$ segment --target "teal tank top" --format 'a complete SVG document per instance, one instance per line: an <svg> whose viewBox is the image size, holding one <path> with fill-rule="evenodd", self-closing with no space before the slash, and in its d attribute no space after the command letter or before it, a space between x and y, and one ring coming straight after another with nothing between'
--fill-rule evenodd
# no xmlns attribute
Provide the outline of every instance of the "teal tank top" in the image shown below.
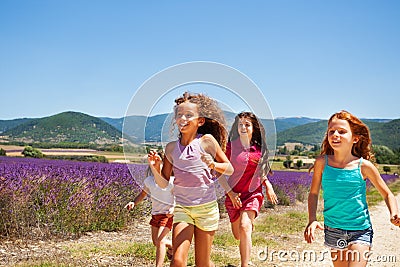
<svg viewBox="0 0 400 267"><path fill-rule="evenodd" d="M366 182L363 178L361 172L361 166L362 158L360 158L359 166L355 169L342 169L329 166L327 156L325 156L325 165L322 176L322 184L324 204L324 224L329 227L333 228L337 228L345 230L363 230L369 228L371 225L370 217L366 200Z"/></svg>

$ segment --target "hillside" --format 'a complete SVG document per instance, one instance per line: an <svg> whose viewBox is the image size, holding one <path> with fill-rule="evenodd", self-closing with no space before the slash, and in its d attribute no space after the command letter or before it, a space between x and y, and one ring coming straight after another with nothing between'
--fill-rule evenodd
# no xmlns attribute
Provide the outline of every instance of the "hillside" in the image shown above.
<svg viewBox="0 0 400 267"><path fill-rule="evenodd" d="M373 144L382 145L384 145L390 148L395 149L400 149L400 119L396 119L386 123L383 123L383 125L374 125L377 127L371 127L371 137L372 135Z"/></svg>
<svg viewBox="0 0 400 267"><path fill-rule="evenodd" d="M325 120L306 124L290 128L279 133L277 137L277 145L282 145L287 142L310 144L320 144L325 134L327 121Z"/></svg>
<svg viewBox="0 0 400 267"><path fill-rule="evenodd" d="M307 144L321 144L325 134L327 125L327 120L315 122L294 127L278 133L277 145L282 145L287 142L297 142ZM388 122L381 120L363 119L363 121L369 128L371 133L371 137L374 145L384 145L392 149L400 149L400 119L393 120Z"/></svg>
<svg viewBox="0 0 400 267"><path fill-rule="evenodd" d="M22 119L4 120L0 120L0 134L19 125L27 122L32 120L34 119L24 118L20 118Z"/></svg>
<svg viewBox="0 0 400 267"><path fill-rule="evenodd" d="M121 142L121 132L114 127L100 119L82 113L74 112L64 112L59 114L39 119L32 119L20 124L17 126L2 133L3 138L1 139L11 142L34 143L69 144L94 144L98 145L117 144Z"/></svg>
<svg viewBox="0 0 400 267"><path fill-rule="evenodd" d="M304 117L291 117L287 118L277 118L274 120L277 133L293 127L310 123L320 121L320 119L316 119ZM148 125L159 125L156 127L163 125L166 119L169 114L161 114L157 115L151 116L148 119ZM120 118L111 118L103 117L99 118L110 124L122 132L124 121L124 117ZM145 123L147 117L143 116L127 116L126 119L125 125L134 124L137 122L141 123ZM231 112L226 111L225 114L226 120L228 125L231 125L233 122L236 114ZM130 129L134 136L143 136L144 133L138 134L138 129ZM157 136L153 134L154 130L148 129L150 138L153 139ZM262 122L266 124L270 123L267 119L262 119Z"/></svg>
<svg viewBox="0 0 400 267"><path fill-rule="evenodd" d="M321 121L320 119L316 119L304 117L291 117L289 118L276 118L275 121L276 130L277 132L281 132L288 129L298 126L310 123Z"/></svg>
<svg viewBox="0 0 400 267"><path fill-rule="evenodd" d="M144 135L145 131L144 130L144 126L148 124L147 122L148 118L145 116L127 116L124 121L123 124L123 128L121 128L121 132L123 130L125 134L132 138L134 142L143 142L144 140ZM161 127L162 126L157 126L157 127ZM161 121L160 124L161 125Z"/></svg>
<svg viewBox="0 0 400 267"><path fill-rule="evenodd" d="M172 123L171 119L172 113L168 114L160 114L152 116L147 118L143 116L130 116L125 118L123 132L137 141L144 141L144 135L147 142L158 142L162 141L164 142L176 139L177 134L171 131ZM236 114L229 112L225 112L226 123L228 127L228 131L230 130L230 126L233 124L234 120ZM262 119L262 122L266 128L268 130L274 127L273 121L269 120ZM112 120L107 119L108 122L118 126L118 119ZM286 126L284 127L290 127L291 122L283 122Z"/></svg>
<svg viewBox="0 0 400 267"><path fill-rule="evenodd" d="M171 119L170 114L162 114L149 117L143 116L131 116L119 118L99 118L76 112L65 112L53 116L36 119L29 118L10 120L0 120L0 136L1 142L16 142L28 144L33 143L46 143L53 147L62 143L66 147L75 147L79 144L103 145L110 144L121 144L122 130L134 143L149 142L164 142L175 138L177 133L170 133ZM320 144L326 131L326 120L322 120L303 117L293 117L291 118L277 118L273 122L262 118L262 122L266 128L268 135L275 124L277 135L277 145L282 145L287 142L298 142L306 144ZM370 128L374 145L385 145L392 149L400 148L400 119L395 120L377 119L362 119ZM236 113L226 112L227 126L232 125Z"/></svg>

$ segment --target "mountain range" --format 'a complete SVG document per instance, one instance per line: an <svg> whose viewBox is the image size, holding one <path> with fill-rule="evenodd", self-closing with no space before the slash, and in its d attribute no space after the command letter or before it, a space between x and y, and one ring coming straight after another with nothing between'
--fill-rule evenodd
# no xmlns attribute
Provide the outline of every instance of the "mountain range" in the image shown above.
<svg viewBox="0 0 400 267"><path fill-rule="evenodd" d="M63 147L68 146L76 147L78 144L109 145L121 143L121 132L113 126L101 119L83 113L75 112L64 112L52 116L35 119L27 119L29 118L7 121L0 121L0 141L7 142L25 144L59 144Z"/></svg>
<svg viewBox="0 0 400 267"><path fill-rule="evenodd" d="M128 139L135 143L144 142L158 142L166 140L172 136L170 130L171 117L167 114L154 115L150 117L142 116L132 116L117 118L95 117L82 113L69 111L50 116L36 119L30 118L25 118L10 120L0 120L0 143L25 144L50 144L55 147L76 147L80 145L87 145L104 146L122 144L122 132L124 132L124 138ZM277 145L282 145L287 142L297 142L305 144L320 144L326 131L327 121L313 118L301 117L292 117L290 118L277 118L273 121L262 119L268 135L272 126L276 128L277 138ZM391 120L383 119L363 119L370 129L373 143L377 145L384 145L392 149L400 149L400 119ZM227 125L231 125L234 119L235 113L226 112Z"/></svg>
<svg viewBox="0 0 400 267"><path fill-rule="evenodd" d="M277 138L277 144L281 145L287 142L296 142L306 144L321 144L327 127L327 120L321 120L317 122L305 124L290 128L278 133ZM371 137L374 145L381 145L386 146L392 149L400 149L400 119L390 120L381 120L363 119L362 121L367 125L370 130Z"/></svg>

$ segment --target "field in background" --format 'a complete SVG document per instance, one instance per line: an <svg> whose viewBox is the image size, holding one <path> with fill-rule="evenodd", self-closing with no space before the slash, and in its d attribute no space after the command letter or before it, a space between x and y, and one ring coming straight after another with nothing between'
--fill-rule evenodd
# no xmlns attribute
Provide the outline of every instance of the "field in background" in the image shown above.
<svg viewBox="0 0 400 267"><path fill-rule="evenodd" d="M151 243L148 222L150 204L148 200L144 201L132 213L128 213L122 207L140 191L139 184L143 178L146 164L117 164L37 159L18 157L0 157L0 234L0 266L3 255L6 260L12 255L29 254L29 260L19 260L22 266L80 266L93 264L92 260L105 258L115 266L129 266L128 261L140 259L141 263L133 266L150 266L154 258L154 248ZM297 251L309 248L302 240L302 232L307 222L306 197L312 176L306 172L276 170L270 179L278 196L280 205L273 207L265 207L256 222L253 238L254 253L268 247L276 251L282 249ZM221 228L215 236L213 259L219 266L236 266L230 264L238 262L237 241L233 239L225 212L222 208ZM52 252L41 258L37 251L45 251L55 244L53 240L67 245L56 247L66 257L62 259ZM395 193L399 191L399 180L397 176L381 174ZM375 189L370 188L368 192L368 202L372 205L383 200ZM147 232L141 235L134 234L137 228L129 228L138 221ZM80 242L81 239L66 241L75 235L87 237L89 243ZM15 242L10 240L21 240L14 248L19 254L9 250ZM100 242L89 237L100 235L105 239ZM33 250L37 243L43 244L43 248ZM109 240L109 236L119 236L115 241ZM128 165L135 169L132 173L128 171ZM130 237L124 242L119 241L126 236ZM125 229L131 229L132 233L127 233ZM125 264L116 265L119 260ZM192 253L189 262L193 263Z"/></svg>
<svg viewBox="0 0 400 267"><path fill-rule="evenodd" d="M91 149L40 149L43 154L50 156L103 156L111 163L133 163L146 164L147 162L145 154L125 154L120 152L102 151L95 150ZM308 168L298 168L292 164L292 168L289 169L284 167L283 163L287 158L284 156L275 156L271 164L272 171L282 170L283 171L308 172ZM24 157L21 153L24 148L23 146L5 145L0 145L0 148L4 149L7 153L7 156L18 157ZM383 174L391 174L400 173L400 165L378 164L377 166L380 173ZM385 167L390 167L390 172L386 173L383 168ZM297 160L297 156L292 156L292 160Z"/></svg>
<svg viewBox="0 0 400 267"><path fill-rule="evenodd" d="M109 162L126 163L146 163L145 156L144 154L126 154L118 152L105 151L101 151L90 149L61 149L57 148L47 149L40 149L44 155L53 156L103 156L107 158ZM24 146L4 145L0 145L0 148L6 150L7 156L16 157L23 157L22 152L24 150Z"/></svg>

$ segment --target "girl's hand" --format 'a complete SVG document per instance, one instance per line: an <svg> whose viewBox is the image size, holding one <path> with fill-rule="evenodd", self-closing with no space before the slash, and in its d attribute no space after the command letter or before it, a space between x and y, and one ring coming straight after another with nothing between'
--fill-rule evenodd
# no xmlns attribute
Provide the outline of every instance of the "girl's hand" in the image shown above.
<svg viewBox="0 0 400 267"><path fill-rule="evenodd" d="M149 165L153 166L157 171L160 171L160 167L162 162L162 158L160 156L157 152L158 151L151 150L148 154L148 161Z"/></svg>
<svg viewBox="0 0 400 267"><path fill-rule="evenodd" d="M390 218L391 223L395 225L396 226L400 226L400 218L397 214L393 216Z"/></svg>
<svg viewBox="0 0 400 267"><path fill-rule="evenodd" d="M134 202L130 202L123 207L125 208L129 211L133 210L133 209L135 205L135 203Z"/></svg>
<svg viewBox="0 0 400 267"><path fill-rule="evenodd" d="M269 180L265 180L264 183L264 184L266 188L266 194L268 199L271 203L275 205L278 204L278 199L275 193L272 185Z"/></svg>
<svg viewBox="0 0 400 267"><path fill-rule="evenodd" d="M234 208L239 209L242 207L242 203L240 197L240 193L236 193L231 190L227 194L231 200L234 207Z"/></svg>
<svg viewBox="0 0 400 267"><path fill-rule="evenodd" d="M321 224L317 221L311 221L307 226L304 232L304 237L307 242L308 243L312 243L315 239L315 229L317 229L324 230L324 229Z"/></svg>
<svg viewBox="0 0 400 267"><path fill-rule="evenodd" d="M215 168L215 164L214 159L209 153L206 153L200 152L201 156L201 159L206 165L212 169L213 169L213 165Z"/></svg>

